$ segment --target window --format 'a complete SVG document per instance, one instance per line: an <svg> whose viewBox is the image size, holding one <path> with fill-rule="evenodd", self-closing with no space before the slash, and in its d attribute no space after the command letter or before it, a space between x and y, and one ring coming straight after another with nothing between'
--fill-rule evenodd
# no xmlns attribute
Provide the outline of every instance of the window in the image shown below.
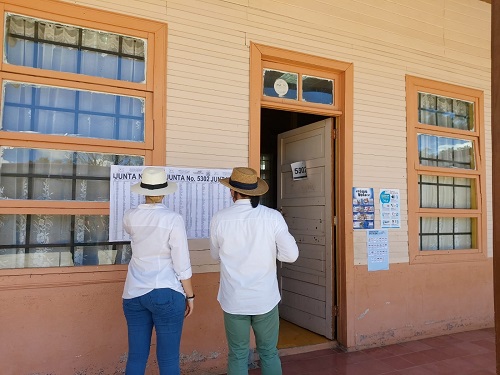
<svg viewBox="0 0 500 375"><path fill-rule="evenodd" d="M483 95L480 91L423 79L407 76L408 175L408 217L410 262L443 262L469 260L484 258L486 254L485 243L485 209L484 205L485 183L483 109Z"/></svg>
<svg viewBox="0 0 500 375"><path fill-rule="evenodd" d="M103 31L52 22L16 14L6 13L5 17L6 29L5 55L7 63L12 64L50 70L59 71L134 82L145 82L145 55L147 43L143 39L125 36Z"/></svg>
<svg viewBox="0 0 500 375"><path fill-rule="evenodd" d="M303 112L304 108L311 107L311 112L318 111L338 111L340 104L336 100L340 91L340 80L339 75L331 72L321 71L304 67L290 66L285 64L270 62L263 62L262 75L262 97L263 101L269 103L268 107L273 107L285 109L290 109L299 105Z"/></svg>
<svg viewBox="0 0 500 375"><path fill-rule="evenodd" d="M38 1L34 6L22 7L17 0L0 0L3 6L3 62L0 77L2 90L0 124L0 269L125 264L131 256L129 243L108 242L109 220L109 178L111 165L165 165L165 132L164 123L165 83L153 77L165 77L166 25L155 22L65 4L55 13L50 13L52 2Z"/></svg>

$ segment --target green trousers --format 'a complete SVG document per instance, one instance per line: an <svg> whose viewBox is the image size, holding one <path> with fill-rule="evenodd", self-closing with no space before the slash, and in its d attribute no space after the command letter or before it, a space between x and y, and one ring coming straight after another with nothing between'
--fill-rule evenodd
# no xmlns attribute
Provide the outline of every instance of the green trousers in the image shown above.
<svg viewBox="0 0 500 375"><path fill-rule="evenodd" d="M224 312L224 322L229 351L228 356L228 375L248 375L248 358L250 338L250 326L253 329L256 341L257 351L259 355L262 375L282 375L281 362L278 353L277 346L279 330L279 319L278 306L275 306L270 312L260 315L241 315L231 314Z"/></svg>

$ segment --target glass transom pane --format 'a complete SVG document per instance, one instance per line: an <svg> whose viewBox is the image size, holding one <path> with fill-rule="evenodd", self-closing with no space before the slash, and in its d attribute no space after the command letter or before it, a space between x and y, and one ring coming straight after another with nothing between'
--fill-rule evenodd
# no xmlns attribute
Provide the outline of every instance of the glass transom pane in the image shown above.
<svg viewBox="0 0 500 375"><path fill-rule="evenodd" d="M4 81L3 87L4 91L2 121L0 125L0 130L16 132L26 132L55 135L120 140L138 142L144 142L145 102L143 98L116 95L87 91L37 85L26 83Z"/></svg>
<svg viewBox="0 0 500 375"><path fill-rule="evenodd" d="M56 23L14 14L6 14L5 54L6 62L10 64L57 71L74 73L104 78L135 82L145 82L146 72L145 58L146 54L146 41L141 39L112 33Z"/></svg>
<svg viewBox="0 0 500 375"><path fill-rule="evenodd" d="M461 139L436 136L424 134L418 134L418 143L419 161L421 165L428 166L443 167L467 169L475 169L474 148L473 141Z"/></svg>
<svg viewBox="0 0 500 375"><path fill-rule="evenodd" d="M330 79L316 77L304 75L302 75L302 101L308 102L331 105L334 103L334 81Z"/></svg>
<svg viewBox="0 0 500 375"><path fill-rule="evenodd" d="M418 93L419 103L419 122L423 124L433 125L441 127L451 128L472 131L474 130L474 103L456 99L420 92Z"/></svg>
<svg viewBox="0 0 500 375"><path fill-rule="evenodd" d="M460 218L438 217L421 217L419 223L419 234L420 238L419 247L420 251L458 250L471 249L475 247L476 240L475 237L477 222L476 218Z"/></svg>
<svg viewBox="0 0 500 375"><path fill-rule="evenodd" d="M298 83L298 73L293 73L280 71L268 69L263 69L263 95L270 97L276 97L297 100L298 94L297 95Z"/></svg>
<svg viewBox="0 0 500 375"><path fill-rule="evenodd" d="M421 208L435 208L458 209L471 209L476 208L476 200L474 192L475 180L467 178L437 176L419 175L419 195Z"/></svg>
<svg viewBox="0 0 500 375"><path fill-rule="evenodd" d="M129 262L131 255L131 248L127 242L119 243L108 243L109 233L109 217L101 215L50 215L46 214L32 215L0 215L0 269L11 268L51 267L93 265L116 264L125 264Z"/></svg>
<svg viewBox="0 0 500 375"><path fill-rule="evenodd" d="M109 201L110 165L132 165L137 166L144 165L144 158L139 156L121 155L58 150L0 147L0 199L51 200L98 201Z"/></svg>

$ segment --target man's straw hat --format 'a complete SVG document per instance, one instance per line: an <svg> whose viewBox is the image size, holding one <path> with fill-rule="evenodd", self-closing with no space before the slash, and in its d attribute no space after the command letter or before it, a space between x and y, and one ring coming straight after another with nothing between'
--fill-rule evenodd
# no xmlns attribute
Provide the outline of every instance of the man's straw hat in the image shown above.
<svg viewBox="0 0 500 375"><path fill-rule="evenodd" d="M157 196L166 195L174 193L177 189L177 185L175 182L167 181L167 177L166 175L165 168L161 167L147 167L143 170L142 175L141 182L131 186L131 191L138 194L149 196Z"/></svg>
<svg viewBox="0 0 500 375"><path fill-rule="evenodd" d="M242 167L234 168L230 177L228 178L224 178L219 180L220 183L229 188L242 194L250 196L260 196L264 194L268 191L268 186L266 182L257 176L256 170L250 168Z"/></svg>

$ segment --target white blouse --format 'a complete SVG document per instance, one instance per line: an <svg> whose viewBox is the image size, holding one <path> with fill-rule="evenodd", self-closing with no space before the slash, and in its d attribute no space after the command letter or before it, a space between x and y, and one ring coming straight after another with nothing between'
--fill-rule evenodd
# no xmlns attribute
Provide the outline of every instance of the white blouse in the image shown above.
<svg viewBox="0 0 500 375"><path fill-rule="evenodd" d="M170 210L164 204L142 204L137 207L126 211L123 218L123 225L125 230L131 237L132 255L129 265L122 298L129 299L137 297L159 288L170 288L185 295L182 285L180 281L191 278L192 272L186 232L184 222L181 215Z"/></svg>

